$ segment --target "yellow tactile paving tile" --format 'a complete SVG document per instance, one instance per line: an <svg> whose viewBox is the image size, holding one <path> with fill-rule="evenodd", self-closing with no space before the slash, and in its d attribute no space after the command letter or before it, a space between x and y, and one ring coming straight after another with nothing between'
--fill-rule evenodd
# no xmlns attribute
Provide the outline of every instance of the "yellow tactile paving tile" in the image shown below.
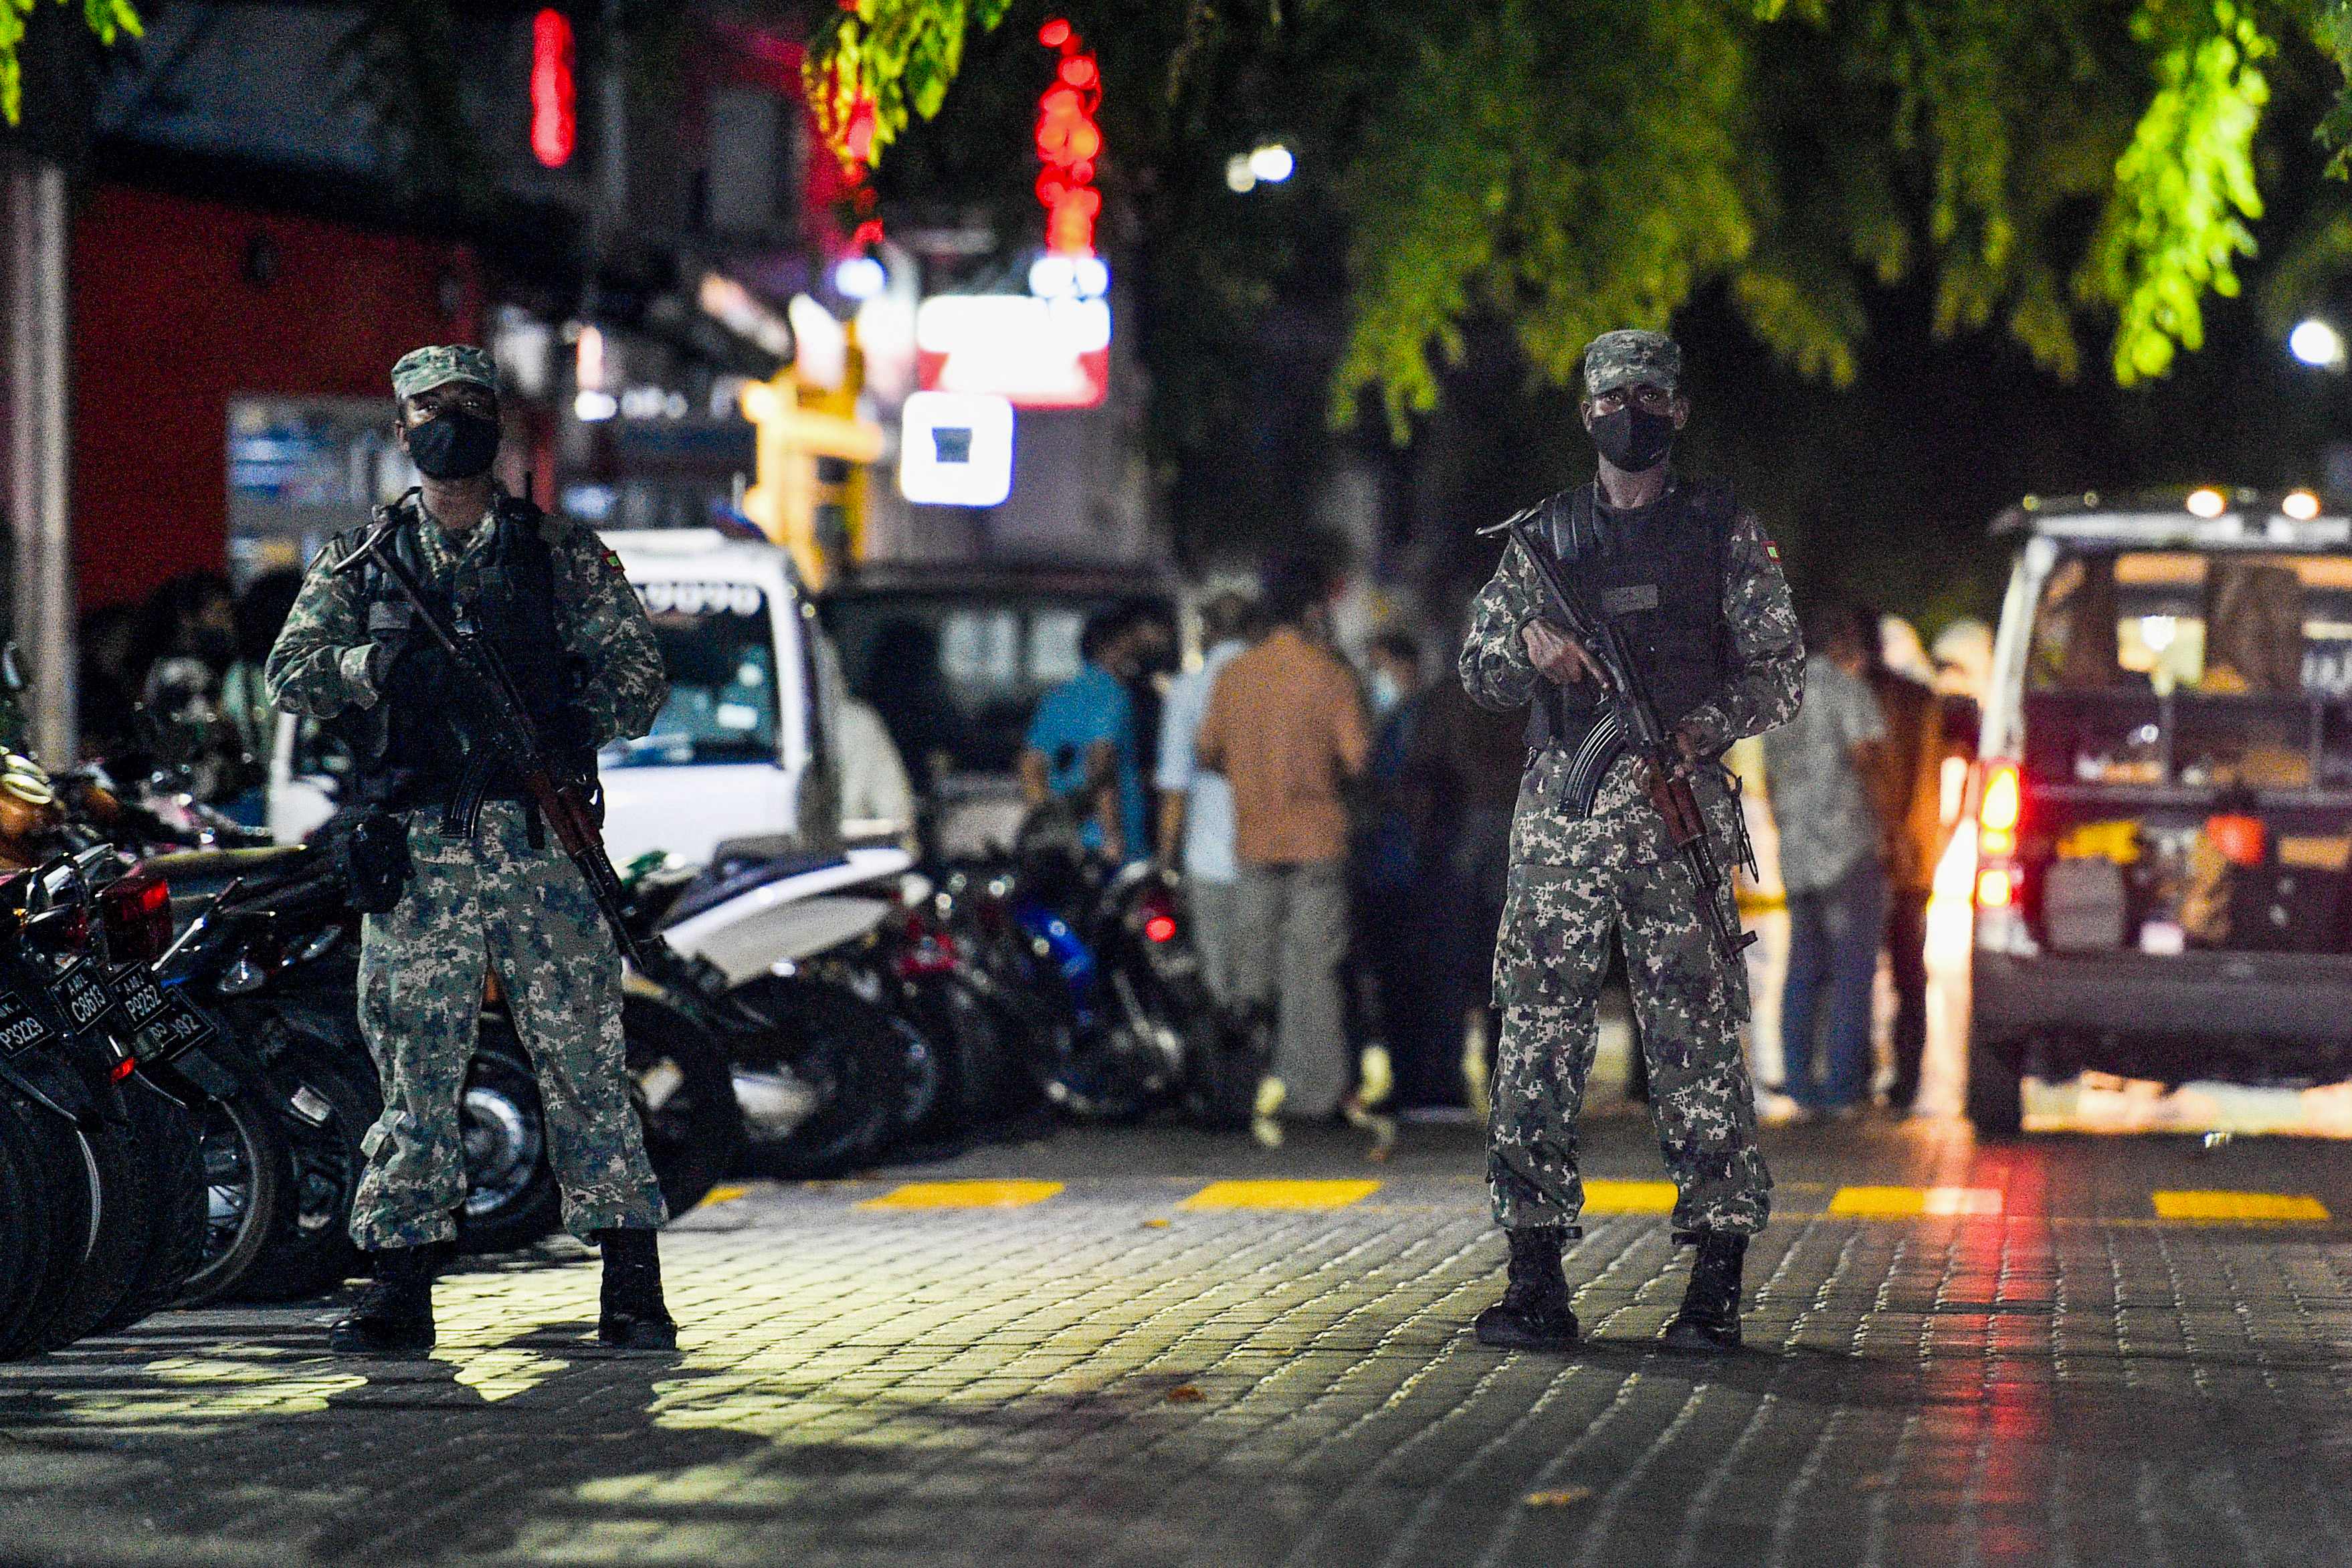
<svg viewBox="0 0 2352 1568"><path fill-rule="evenodd" d="M1381 1184L1375 1180L1229 1180L1212 1183L1181 1202L1178 1207L1190 1210L1258 1209L1336 1209L1352 1205L1380 1190Z"/></svg>
<svg viewBox="0 0 2352 1568"><path fill-rule="evenodd" d="M1591 1180L1585 1183L1585 1213L1670 1213L1677 1201L1677 1190L1673 1183L1664 1181Z"/></svg>
<svg viewBox="0 0 2352 1568"><path fill-rule="evenodd" d="M2003 1194L2000 1189L1949 1186L1856 1186L1841 1187L1832 1199L1827 1213L1835 1215L1875 1217L1951 1216L1999 1216L2003 1211Z"/></svg>
<svg viewBox="0 0 2352 1568"><path fill-rule="evenodd" d="M2216 1190L2156 1191L2151 1196L2158 1217L2168 1220L2195 1221L2326 1221L2331 1215L2324 1204L2310 1195Z"/></svg>
<svg viewBox="0 0 2352 1568"><path fill-rule="evenodd" d="M974 1179L906 1183L881 1195L862 1201L854 1206L863 1209L921 1209L1001 1208L1026 1206L1048 1200L1066 1190L1063 1182L1008 1179L992 1180Z"/></svg>

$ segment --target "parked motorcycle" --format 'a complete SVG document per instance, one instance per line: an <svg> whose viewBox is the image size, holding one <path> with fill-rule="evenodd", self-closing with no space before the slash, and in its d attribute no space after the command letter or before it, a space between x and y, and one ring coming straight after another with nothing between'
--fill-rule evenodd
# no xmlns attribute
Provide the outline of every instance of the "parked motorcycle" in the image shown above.
<svg viewBox="0 0 2352 1568"><path fill-rule="evenodd" d="M932 914L957 948L955 973L1019 1034L1024 1058L1049 1102L1072 1115L1090 1120L1131 1121L1169 1101L1205 1125L1227 1130L1244 1127L1269 1055L1261 1034L1230 1019L1207 991L1171 878L1143 863L1112 870L1084 854L1049 810L1024 826L1012 856L952 864L942 870Z"/></svg>
<svg viewBox="0 0 2352 1568"><path fill-rule="evenodd" d="M360 1263L342 1236L362 1164L357 1142L380 1113L375 1069L357 1030L358 935L342 872L330 848L313 846L215 857L163 858L156 865L192 882L205 871L235 873L184 931L160 969L166 984L185 988L222 1013L237 1037L252 1040L279 1077L306 1089L333 1156L317 1160L303 1176L301 1245L289 1245L257 1283L266 1295L295 1295L323 1288ZM550 1164L535 1073L494 984L487 987L479 1042L460 1101L469 1177L458 1245L471 1252L509 1251L550 1234L559 1223L559 1194ZM703 1030L656 994L638 994L634 984L622 1007L631 1090L656 1177L674 1214L697 1205L730 1166L742 1136L721 1056Z"/></svg>
<svg viewBox="0 0 2352 1568"><path fill-rule="evenodd" d="M136 983L137 965L110 973L107 933L121 919L118 908L93 909L93 882L115 863L110 850L54 858L0 881L0 1142L12 1203L8 1224L0 1226L0 1261L12 1265L0 1289L0 1353L58 1348L88 1334L121 1329L175 1299L200 1263L206 1226L201 1148L191 1109L234 1091L236 1083L206 1051L204 1026Z"/></svg>
<svg viewBox="0 0 2352 1568"><path fill-rule="evenodd" d="M829 1175L871 1163L908 1129L929 1120L939 1095L938 1059L930 1040L889 1007L860 956L866 940L892 911L895 883L912 863L903 850L853 849L841 856L803 854L779 844L723 845L709 868L664 868L649 858L633 868L629 921L642 934L659 937L695 976L687 1002L726 1054L744 1129L743 1167L755 1173L794 1179Z"/></svg>

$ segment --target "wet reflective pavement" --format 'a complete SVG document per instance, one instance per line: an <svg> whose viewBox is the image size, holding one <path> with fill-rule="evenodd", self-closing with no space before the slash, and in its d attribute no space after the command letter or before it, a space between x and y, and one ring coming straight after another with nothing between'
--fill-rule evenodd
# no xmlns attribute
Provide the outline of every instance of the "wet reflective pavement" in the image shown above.
<svg viewBox="0 0 2352 1568"><path fill-rule="evenodd" d="M52 1563L516 1562L972 1563L2336 1563L2352 1552L2352 1151L2333 1143L2062 1138L1979 1152L1958 1129L1867 1123L1772 1134L1781 1216L1750 1253L1746 1352L1719 1361L1671 1357L1652 1345L1683 1285L1643 1123L1613 1117L1591 1129L1594 1213L1568 1265L1591 1342L1571 1356L1502 1355L1476 1345L1465 1323L1498 1289L1501 1244L1486 1219L1472 1129L1408 1127L1393 1163L1369 1165L1353 1136L1310 1131L1278 1152L1171 1130L1070 1132L849 1184L744 1189L689 1216L664 1243L672 1303L687 1331L679 1357L615 1360L594 1351L595 1266L568 1241L442 1282L442 1346L427 1363L350 1363L320 1353L334 1302L163 1315L128 1335L0 1370L0 1558Z"/></svg>

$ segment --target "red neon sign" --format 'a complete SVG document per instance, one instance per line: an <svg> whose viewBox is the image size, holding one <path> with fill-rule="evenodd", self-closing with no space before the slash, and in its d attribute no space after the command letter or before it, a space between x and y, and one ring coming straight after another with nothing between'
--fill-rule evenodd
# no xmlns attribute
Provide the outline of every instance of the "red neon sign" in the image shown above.
<svg viewBox="0 0 2352 1568"><path fill-rule="evenodd" d="M1034 191L1047 213L1046 248L1056 254L1085 256L1094 254L1094 227L1101 207L1100 193L1093 186L1097 162L1103 149L1103 135L1096 119L1101 91L1099 65L1068 21L1057 18L1045 23L1038 33L1041 44L1060 53L1055 79L1040 99L1034 141L1042 167Z"/></svg>
<svg viewBox="0 0 2352 1568"><path fill-rule="evenodd" d="M558 9L540 9L533 20L530 86L530 145L535 157L544 167L558 168L568 163L575 149L576 132L573 29L567 17Z"/></svg>

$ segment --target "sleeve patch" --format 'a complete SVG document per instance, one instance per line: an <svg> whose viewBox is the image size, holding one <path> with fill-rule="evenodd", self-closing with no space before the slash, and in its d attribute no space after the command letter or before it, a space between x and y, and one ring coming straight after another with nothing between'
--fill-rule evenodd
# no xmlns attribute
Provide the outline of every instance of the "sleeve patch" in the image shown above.
<svg viewBox="0 0 2352 1568"><path fill-rule="evenodd" d="M620 558L609 545L600 543L598 547L599 557L609 573L614 576L625 577L625 572Z"/></svg>
<svg viewBox="0 0 2352 1568"><path fill-rule="evenodd" d="M1776 543L1768 534L1763 539L1764 549L1768 558L1777 564L1780 562L1780 553Z"/></svg>

